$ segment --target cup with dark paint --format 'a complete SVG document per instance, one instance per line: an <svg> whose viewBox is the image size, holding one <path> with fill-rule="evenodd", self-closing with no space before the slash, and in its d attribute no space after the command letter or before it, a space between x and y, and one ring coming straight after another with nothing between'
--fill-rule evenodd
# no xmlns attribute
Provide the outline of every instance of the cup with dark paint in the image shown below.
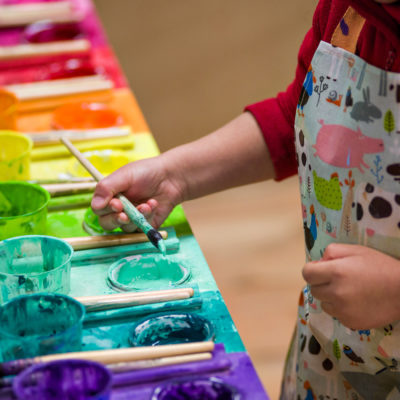
<svg viewBox="0 0 400 400"><path fill-rule="evenodd" d="M130 329L129 334L129 341L132 346L149 346L173 344L206 341L214 340L215 335L213 327L209 320L197 314L191 313L171 313L167 314L160 314L141 320Z"/></svg>
<svg viewBox="0 0 400 400"><path fill-rule="evenodd" d="M19 374L13 381L13 390L18 400L23 400L27 399L34 400L108 400L111 394L112 376L111 372L103 365L94 361L84 360L58 360L32 366Z"/></svg>
<svg viewBox="0 0 400 400"><path fill-rule="evenodd" d="M19 295L43 292L51 292L65 294L69 293L70 287L71 261L73 253L73 248L65 241L56 237L36 235L29 235L7 239L0 242L0 304L5 302Z"/></svg>
<svg viewBox="0 0 400 400"><path fill-rule="evenodd" d="M26 182L12 181L7 182L0 182L0 240L23 235L46 234L47 206L50 199L49 193L39 185L31 184Z"/></svg>
<svg viewBox="0 0 400 400"><path fill-rule="evenodd" d="M0 181L17 180L26 180L30 178L30 156L33 145L32 140L27 136L15 131L5 130L0 130Z"/></svg>
<svg viewBox="0 0 400 400"><path fill-rule="evenodd" d="M181 400L185 399L198 400L240 400L242 397L238 390L232 386L224 382L222 379L213 377L209 378L200 378L189 380L172 381L164 383L155 388L151 400Z"/></svg>
<svg viewBox="0 0 400 400"><path fill-rule="evenodd" d="M60 294L41 293L43 294L24 295L14 298L0 307L0 353L3 361L8 361L56 353L63 353L81 350L83 320L85 315L85 308L81 303L70 297Z"/></svg>

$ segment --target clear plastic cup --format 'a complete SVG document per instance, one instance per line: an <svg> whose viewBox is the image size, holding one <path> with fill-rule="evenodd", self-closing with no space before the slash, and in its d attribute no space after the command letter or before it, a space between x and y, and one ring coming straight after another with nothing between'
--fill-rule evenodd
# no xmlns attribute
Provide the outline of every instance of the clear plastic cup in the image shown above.
<svg viewBox="0 0 400 400"><path fill-rule="evenodd" d="M50 197L49 193L40 186L23 182L13 181L15 182L0 182L0 240L6 239L11 237L25 235L42 234L46 234L47 207Z"/></svg>
<svg viewBox="0 0 400 400"><path fill-rule="evenodd" d="M82 334L82 325L85 313L84 306L73 298L64 295L43 293L39 294L18 296L0 307L0 353L4 361L8 361L56 353L63 353L81 350Z"/></svg>
<svg viewBox="0 0 400 400"><path fill-rule="evenodd" d="M67 294L70 289L70 280L71 260L73 253L72 247L65 241L61 239L49 236L32 235L12 238L0 242L0 304L5 302L18 295L42 292L54 292L63 294Z"/></svg>
<svg viewBox="0 0 400 400"><path fill-rule="evenodd" d="M27 136L14 131L8 131L0 130L0 181L17 180L26 180L30 178L30 156L33 145L32 140Z"/></svg>

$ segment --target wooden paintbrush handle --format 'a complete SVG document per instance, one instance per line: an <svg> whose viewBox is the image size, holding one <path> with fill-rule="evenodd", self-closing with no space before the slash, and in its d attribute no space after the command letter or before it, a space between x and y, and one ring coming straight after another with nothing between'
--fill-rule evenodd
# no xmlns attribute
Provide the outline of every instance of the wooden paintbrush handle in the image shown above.
<svg viewBox="0 0 400 400"><path fill-rule="evenodd" d="M88 312L101 311L143 305L151 304L170 301L182 300L187 299L193 296L194 292L193 288L183 288L181 289L173 289L162 291L157 291L133 293L99 296L78 297L75 299L83 304Z"/></svg>
<svg viewBox="0 0 400 400"><path fill-rule="evenodd" d="M208 341L206 342L197 342L181 344L165 345L115 349L81 352L75 352L42 356L33 358L34 362L45 362L63 359L82 359L96 361L105 364L113 364L123 362L127 362L143 360L148 360L157 358L199 353L212 352L215 346L213 341Z"/></svg>
<svg viewBox="0 0 400 400"><path fill-rule="evenodd" d="M104 235L85 237L74 237L63 239L66 241L76 250L94 249L94 248L115 246L147 242L149 238L143 233L131 233L129 234L118 234ZM165 240L168 236L168 233L165 231L160 231L160 233Z"/></svg>
<svg viewBox="0 0 400 400"><path fill-rule="evenodd" d="M88 52L91 46L89 41L85 39L78 39L76 40L57 41L53 42L32 44L25 44L13 46L0 46L0 61L23 58L41 56L48 56L69 53L77 53Z"/></svg>
<svg viewBox="0 0 400 400"><path fill-rule="evenodd" d="M56 197L60 196L76 194L83 193L89 193L94 191L97 184L96 182L79 182L77 183L70 183L48 184L42 184L41 186L49 192L52 197Z"/></svg>

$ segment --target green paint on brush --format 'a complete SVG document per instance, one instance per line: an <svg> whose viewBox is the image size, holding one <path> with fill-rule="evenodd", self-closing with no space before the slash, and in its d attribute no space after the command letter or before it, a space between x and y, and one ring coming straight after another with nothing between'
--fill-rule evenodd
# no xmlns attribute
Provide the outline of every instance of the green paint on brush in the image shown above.
<svg viewBox="0 0 400 400"><path fill-rule="evenodd" d="M146 234L153 245L164 255L166 254L166 249L164 241L160 233L150 225L146 219L126 197L120 194L116 197L121 201L125 212L133 223L139 228Z"/></svg>

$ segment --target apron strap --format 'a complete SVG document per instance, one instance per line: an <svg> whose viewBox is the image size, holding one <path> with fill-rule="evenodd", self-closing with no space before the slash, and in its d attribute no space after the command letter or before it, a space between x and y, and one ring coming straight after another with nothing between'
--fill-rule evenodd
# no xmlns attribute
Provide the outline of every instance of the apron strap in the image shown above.
<svg viewBox="0 0 400 400"><path fill-rule="evenodd" d="M365 18L360 15L355 9L349 6L344 15L337 26L331 38L331 44L334 46L339 47L352 53L355 53L358 39L365 22Z"/></svg>

